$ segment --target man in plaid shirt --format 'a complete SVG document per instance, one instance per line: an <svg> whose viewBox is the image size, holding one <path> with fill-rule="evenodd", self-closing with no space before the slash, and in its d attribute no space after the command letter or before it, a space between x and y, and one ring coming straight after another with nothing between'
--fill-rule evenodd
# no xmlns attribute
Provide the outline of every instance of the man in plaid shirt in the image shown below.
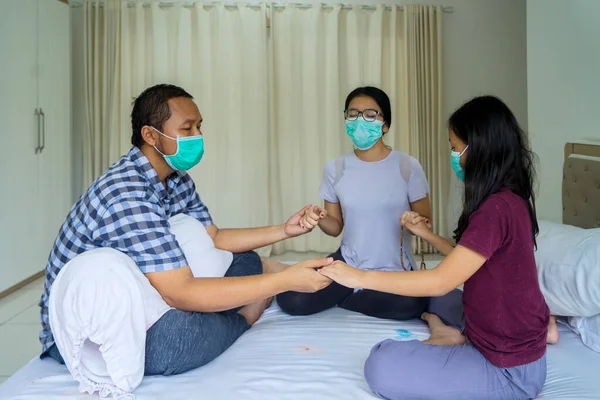
<svg viewBox="0 0 600 400"><path fill-rule="evenodd" d="M278 268L272 263L264 266L254 249L309 232L308 228L300 225L300 220L306 208L295 214L284 225L249 229L218 229L196 191L192 178L184 171L199 163L205 149L201 129L202 117L190 94L178 87L170 85L158 85L147 89L136 99L131 116L133 148L98 178L74 205L59 232L47 264L45 290L40 302L42 326L40 337L43 357L48 357L64 362L51 333L48 314L48 302L53 283L62 268L76 256L97 248L108 247L126 254L133 260L171 308L147 332L145 373L169 375L181 373L208 363L222 353L258 319L274 295L287 291L316 292L332 282L314 269L332 262L328 259L307 261L287 268ZM194 217L202 223L218 248L234 252L232 263L224 278L194 278L183 253L169 227L168 218L181 213Z"/></svg>

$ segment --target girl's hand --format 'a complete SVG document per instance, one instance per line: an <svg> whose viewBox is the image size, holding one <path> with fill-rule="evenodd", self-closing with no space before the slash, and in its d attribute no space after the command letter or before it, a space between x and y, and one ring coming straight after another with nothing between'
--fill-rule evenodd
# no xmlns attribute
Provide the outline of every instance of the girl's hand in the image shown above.
<svg viewBox="0 0 600 400"><path fill-rule="evenodd" d="M316 206L312 206L305 211L300 221L300 226L304 229L311 230L318 225L319 221L327 216L327 211L320 207Z"/></svg>
<svg viewBox="0 0 600 400"><path fill-rule="evenodd" d="M407 211L401 217L401 224L404 228L409 230L413 234L418 237L423 238L428 235L431 231L431 225L428 219L422 216L415 212Z"/></svg>
<svg viewBox="0 0 600 400"><path fill-rule="evenodd" d="M341 261L336 261L329 265L318 270L321 274L338 283L349 288L362 288L363 286L362 282L365 272L359 269L353 267Z"/></svg>
<svg viewBox="0 0 600 400"><path fill-rule="evenodd" d="M282 276L286 277L286 281L289 285L290 289L297 292L308 293L313 293L326 287L331 283L331 279L318 272L318 268L329 265L334 261L331 257L326 259L308 260L289 267L281 272Z"/></svg>

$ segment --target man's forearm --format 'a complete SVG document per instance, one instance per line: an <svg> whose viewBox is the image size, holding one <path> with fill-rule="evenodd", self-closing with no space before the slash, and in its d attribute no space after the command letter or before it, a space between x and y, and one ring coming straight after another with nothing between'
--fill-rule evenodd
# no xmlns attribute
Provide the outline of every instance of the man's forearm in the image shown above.
<svg viewBox="0 0 600 400"><path fill-rule="evenodd" d="M239 253L254 250L278 242L287 238L283 225L275 226L253 228L231 229L219 229L214 239L215 247L235 253Z"/></svg>
<svg viewBox="0 0 600 400"><path fill-rule="evenodd" d="M281 273L268 274L243 277L211 278L190 278L180 289L177 293L160 293L166 302L171 306L184 311L203 312L218 312L243 306L278 294L288 290L287 284Z"/></svg>

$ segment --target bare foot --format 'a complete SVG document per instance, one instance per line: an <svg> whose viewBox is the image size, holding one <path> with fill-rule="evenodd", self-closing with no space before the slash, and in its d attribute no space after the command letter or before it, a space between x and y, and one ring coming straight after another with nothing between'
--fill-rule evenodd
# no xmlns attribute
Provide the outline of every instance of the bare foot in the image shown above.
<svg viewBox="0 0 600 400"><path fill-rule="evenodd" d="M267 274L270 273L274 273L281 272L288 268L290 266L285 264L267 259L265 258L261 258L263 266L263 273Z"/></svg>
<svg viewBox="0 0 600 400"><path fill-rule="evenodd" d="M551 316L548 328L547 340L547 344L556 344L559 340L560 335L559 330L557 324L557 320L555 316Z"/></svg>
<svg viewBox="0 0 600 400"><path fill-rule="evenodd" d="M437 315L428 313L423 313L421 317L424 320L428 323L431 333L430 338L422 343L429 344L447 346L460 345L465 344L466 340L465 338L458 329L445 325Z"/></svg>
<svg viewBox="0 0 600 400"><path fill-rule="evenodd" d="M263 313L271 304L273 300L273 297L269 297L269 298L258 301L245 306L241 308L238 312L238 314L242 315L246 320L249 325L253 325L260 317Z"/></svg>

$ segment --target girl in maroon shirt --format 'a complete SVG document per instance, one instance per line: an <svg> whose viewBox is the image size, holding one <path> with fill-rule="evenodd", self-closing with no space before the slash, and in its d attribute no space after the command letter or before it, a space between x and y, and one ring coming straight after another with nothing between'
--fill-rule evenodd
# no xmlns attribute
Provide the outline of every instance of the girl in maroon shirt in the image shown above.
<svg viewBox="0 0 600 400"><path fill-rule="evenodd" d="M454 234L457 246L433 233L425 219L410 211L402 216L402 225L447 256L435 270L400 272L361 271L338 261L320 270L322 274L347 287L368 289L408 296L442 296L464 283L463 298L465 326L462 331L446 325L436 315L424 313L422 317L431 329L431 338L425 342L385 340L374 347L365 365L365 376L373 391L384 399L527 399L536 397L542 389L546 376L546 342L557 339L556 325L552 325L553 332L548 336L549 311L539 287L534 252L538 230L533 189L534 173L534 154L530 151L526 137L509 108L499 99L489 96L475 98L462 106L448 119L452 167L465 187L463 211Z"/></svg>

